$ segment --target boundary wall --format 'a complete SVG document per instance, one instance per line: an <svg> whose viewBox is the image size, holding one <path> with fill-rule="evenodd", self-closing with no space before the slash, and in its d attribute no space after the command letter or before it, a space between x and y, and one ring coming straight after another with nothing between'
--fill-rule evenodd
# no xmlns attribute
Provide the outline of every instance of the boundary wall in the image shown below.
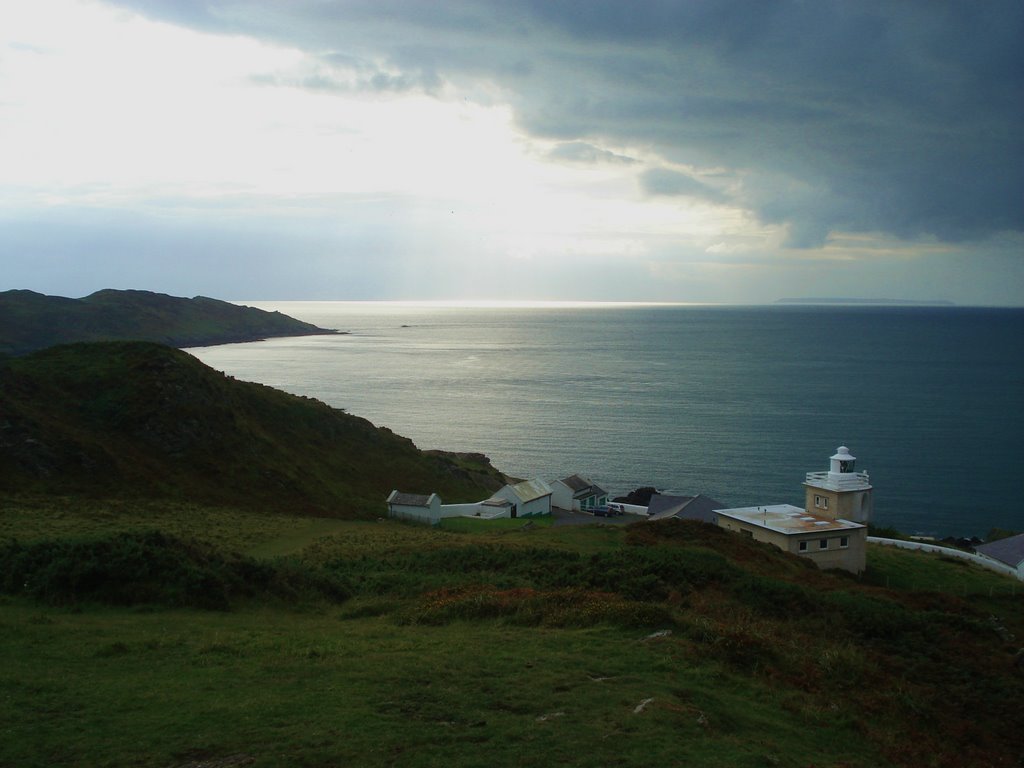
<svg viewBox="0 0 1024 768"><path fill-rule="evenodd" d="M866 542L886 546L892 546L902 549L923 551L966 560L985 568L1007 575L1012 576L1019 580L1024 581L1024 574L1009 566L981 555L966 552L957 549L921 542L900 540L869 536Z"/></svg>

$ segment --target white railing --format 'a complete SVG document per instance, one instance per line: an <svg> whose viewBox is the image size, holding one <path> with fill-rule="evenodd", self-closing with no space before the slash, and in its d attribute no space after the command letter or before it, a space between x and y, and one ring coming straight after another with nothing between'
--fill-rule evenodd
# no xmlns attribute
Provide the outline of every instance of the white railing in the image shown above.
<svg viewBox="0 0 1024 768"><path fill-rule="evenodd" d="M806 483L813 486L837 489L849 488L854 489L860 488L870 484L869 477L867 472L862 472L852 473L853 476L838 477L831 475L829 471L806 472Z"/></svg>

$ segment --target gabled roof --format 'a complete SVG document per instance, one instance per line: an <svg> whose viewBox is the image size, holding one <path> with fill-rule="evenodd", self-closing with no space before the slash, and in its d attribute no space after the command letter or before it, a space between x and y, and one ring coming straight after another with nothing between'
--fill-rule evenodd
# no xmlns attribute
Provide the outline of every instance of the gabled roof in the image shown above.
<svg viewBox="0 0 1024 768"><path fill-rule="evenodd" d="M387 499L388 503L406 506L425 507L429 507L431 499L435 494L423 495L403 493L396 490Z"/></svg>
<svg viewBox="0 0 1024 768"><path fill-rule="evenodd" d="M590 481L576 474L559 480L573 491L573 499L581 499L594 496L607 496L607 491L594 484Z"/></svg>
<svg viewBox="0 0 1024 768"><path fill-rule="evenodd" d="M607 491L596 485L592 485L584 489L573 494L573 499L584 499L589 497L602 496L608 496Z"/></svg>
<svg viewBox="0 0 1024 768"><path fill-rule="evenodd" d="M1024 533L980 545L975 548L977 552L1004 563L1014 568L1018 568L1024 559Z"/></svg>
<svg viewBox="0 0 1024 768"><path fill-rule="evenodd" d="M588 480L576 474L561 479L561 482L570 488L573 492L584 491L591 487L592 483Z"/></svg>
<svg viewBox="0 0 1024 768"><path fill-rule="evenodd" d="M511 506L511 502L503 498L491 498L479 503L481 506L498 507L506 507Z"/></svg>
<svg viewBox="0 0 1024 768"><path fill-rule="evenodd" d="M509 485L510 490L524 503L552 494L552 489L542 480L536 479L521 482L514 485Z"/></svg>
<svg viewBox="0 0 1024 768"><path fill-rule="evenodd" d="M675 496L660 494L651 495L648 513L650 519L663 519L671 517L694 520L711 523L715 522L714 510L721 509L724 505L716 500L701 494L694 497L686 496Z"/></svg>
<svg viewBox="0 0 1024 768"><path fill-rule="evenodd" d="M674 516L687 504L695 498L691 496L678 496L662 494L655 494L651 496L648 508L648 515L650 519L662 519Z"/></svg>

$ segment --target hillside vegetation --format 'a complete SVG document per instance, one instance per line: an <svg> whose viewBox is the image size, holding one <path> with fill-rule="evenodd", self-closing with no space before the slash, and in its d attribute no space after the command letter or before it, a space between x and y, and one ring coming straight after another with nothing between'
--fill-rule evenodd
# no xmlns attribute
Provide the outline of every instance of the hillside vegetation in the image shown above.
<svg viewBox="0 0 1024 768"><path fill-rule="evenodd" d="M0 765L278 766L683 765L743 767L1016 766L1024 750L1018 639L1024 636L1020 597L1004 577L912 552L899 553L901 571L953 582L964 568L974 574L969 599L925 590L885 589L817 570L805 560L701 523L675 521L619 526L498 528L458 533L392 522L342 521L302 543L279 527L280 518L210 509L200 524L192 514L156 516L123 503L105 519L105 534L47 537L34 520L46 513L60 518L64 530L87 530L102 518L102 505L65 503L14 509L0 524L0 646L6 662L0 673ZM305 530L316 521L293 517L291 527ZM272 552L279 540L283 555L257 558L251 552ZM171 532L142 531L156 520ZM885 581L890 561L871 580Z"/></svg>
<svg viewBox="0 0 1024 768"><path fill-rule="evenodd" d="M452 521L437 529L380 519L389 490L436 491L449 501L480 500L505 479L482 455L423 453L411 441L320 402L233 380L179 350L145 341L62 345L0 362L0 704L0 768L131 765L146 768L211 768L293 766L669 766L836 768L1011 768L1024 759L1024 597L1020 583L955 559L870 547L864 576L818 571L810 561L701 522L671 520L624 525L556 526L542 520Z"/></svg>
<svg viewBox="0 0 1024 768"><path fill-rule="evenodd" d="M156 342L176 347L198 346L256 340L273 337L335 333L275 312L269 312L205 297L181 298L147 291L102 290L80 299L49 296L25 290L0 291L0 355L20 355L62 343L116 340L139 340Z"/></svg>
<svg viewBox="0 0 1024 768"><path fill-rule="evenodd" d="M262 385L237 381L209 368L187 353L160 345L141 342L108 342L59 346L0 364L0 492L142 499L161 498L277 511L312 513L343 517L382 515L386 497L394 487L413 492L437 492L450 502L485 499L504 479L482 456L454 456L420 451L410 440L312 399L294 396Z"/></svg>

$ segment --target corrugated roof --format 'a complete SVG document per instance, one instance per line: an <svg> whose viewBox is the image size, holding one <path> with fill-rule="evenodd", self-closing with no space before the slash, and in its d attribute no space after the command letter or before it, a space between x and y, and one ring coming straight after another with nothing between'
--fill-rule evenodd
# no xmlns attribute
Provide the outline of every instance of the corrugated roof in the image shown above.
<svg viewBox="0 0 1024 768"><path fill-rule="evenodd" d="M576 492L572 495L574 499L583 499L598 496L607 496L607 492L603 489L596 485L590 485L584 489Z"/></svg>
<svg viewBox="0 0 1024 768"><path fill-rule="evenodd" d="M520 500L525 503L552 494L552 489L542 480L537 479L524 481L510 486L510 488Z"/></svg>
<svg viewBox="0 0 1024 768"><path fill-rule="evenodd" d="M654 520L675 517L711 523L715 522L714 511L723 507L722 503L701 494L693 497L689 496L674 496L661 494L651 495L648 511L649 518Z"/></svg>
<svg viewBox="0 0 1024 768"><path fill-rule="evenodd" d="M702 494L699 494L683 507L683 508L676 516L682 519L691 519L711 523L715 522L714 510L722 508L722 503L712 498L706 496Z"/></svg>
<svg viewBox="0 0 1024 768"><path fill-rule="evenodd" d="M506 507L511 506L511 502L506 499L502 498L491 498L481 502L481 506L498 507Z"/></svg>
<svg viewBox="0 0 1024 768"><path fill-rule="evenodd" d="M583 491L591 487L592 483L577 474L561 479L562 482L575 492Z"/></svg>
<svg viewBox="0 0 1024 768"><path fill-rule="evenodd" d="M977 552L1016 568L1024 561L1024 533L1014 536L980 545L975 548Z"/></svg>
<svg viewBox="0 0 1024 768"><path fill-rule="evenodd" d="M424 495L396 492L387 500L391 503L406 506L429 507L431 495Z"/></svg>
<svg viewBox="0 0 1024 768"><path fill-rule="evenodd" d="M678 496L662 494L656 494L651 496L648 508L648 514L649 518L654 520L672 517L695 497L689 496Z"/></svg>

